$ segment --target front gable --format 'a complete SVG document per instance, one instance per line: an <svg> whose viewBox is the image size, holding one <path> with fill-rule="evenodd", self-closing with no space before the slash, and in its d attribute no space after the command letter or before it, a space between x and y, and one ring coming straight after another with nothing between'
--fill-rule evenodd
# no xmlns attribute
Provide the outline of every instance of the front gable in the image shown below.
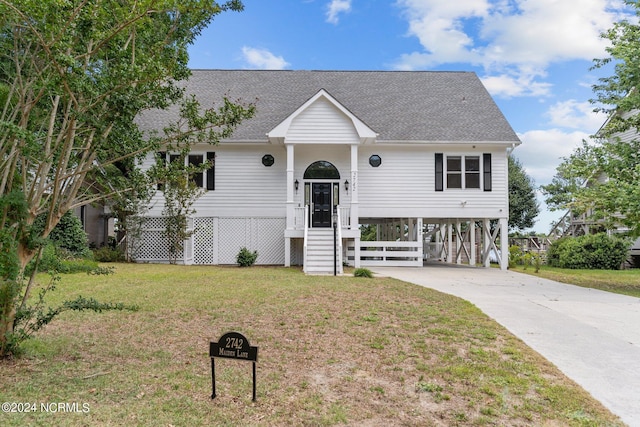
<svg viewBox="0 0 640 427"><path fill-rule="evenodd" d="M313 143L318 144L363 144L375 141L377 134L363 122L323 89L317 93L266 135L272 143L303 144Z"/></svg>

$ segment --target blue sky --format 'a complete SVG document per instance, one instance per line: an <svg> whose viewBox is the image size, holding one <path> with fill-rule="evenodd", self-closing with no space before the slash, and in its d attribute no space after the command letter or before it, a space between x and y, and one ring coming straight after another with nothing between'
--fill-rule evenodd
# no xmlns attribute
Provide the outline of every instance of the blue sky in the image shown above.
<svg viewBox="0 0 640 427"><path fill-rule="evenodd" d="M244 0L245 10L239 13L226 12L218 16L190 49L190 68L241 69L369 70L459 70L476 72L524 143L513 152L539 187L550 182L560 161L602 125L606 117L593 113L591 86L601 77L612 73L611 69L589 71L594 58L604 58L606 43L599 34L621 19L631 17L620 0ZM539 197L542 212L535 227L535 231L546 232L561 213L549 213Z"/></svg>

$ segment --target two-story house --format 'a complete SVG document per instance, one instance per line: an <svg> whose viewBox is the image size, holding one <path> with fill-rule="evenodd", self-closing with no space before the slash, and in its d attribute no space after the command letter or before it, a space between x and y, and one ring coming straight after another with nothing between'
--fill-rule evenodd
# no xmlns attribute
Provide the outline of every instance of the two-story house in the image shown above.
<svg viewBox="0 0 640 427"><path fill-rule="evenodd" d="M257 264L303 265L306 272L330 273L335 266L341 272L343 263L355 266L398 265L421 266L428 257L450 262L489 265L489 258L495 256L503 269L507 267L507 244L508 194L507 155L521 142L477 76L468 72L292 71L217 70L195 70L185 87L205 104L227 97L256 103L256 116L242 123L230 138L214 146L204 145L193 151L188 162L214 161L212 166L197 182L207 191L194 205L196 212L190 223L194 234L185 244L183 262L198 264L234 264L241 246L258 252ZM163 192L158 191L151 204L142 243L134 255L140 261L167 262L168 252L163 242ZM142 130L157 130L175 117L175 110L147 112L138 119ZM374 227L376 241L361 240L361 226ZM334 265L334 224L337 252ZM143 167L156 160L150 155Z"/></svg>

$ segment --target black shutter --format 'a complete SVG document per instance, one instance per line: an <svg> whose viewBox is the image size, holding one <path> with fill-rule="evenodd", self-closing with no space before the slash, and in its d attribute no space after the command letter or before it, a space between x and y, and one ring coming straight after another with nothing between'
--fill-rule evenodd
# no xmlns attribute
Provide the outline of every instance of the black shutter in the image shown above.
<svg viewBox="0 0 640 427"><path fill-rule="evenodd" d="M443 153L435 153L435 191L443 191Z"/></svg>
<svg viewBox="0 0 640 427"><path fill-rule="evenodd" d="M206 154L207 160L211 165L207 171L206 177L207 179L207 190L215 190L215 152L207 152Z"/></svg>
<svg viewBox="0 0 640 427"><path fill-rule="evenodd" d="M491 166L491 153L483 153L483 173L484 191L492 191L492 187Z"/></svg>
<svg viewBox="0 0 640 427"><path fill-rule="evenodd" d="M158 163L160 167L164 167L166 163L166 152L162 151L156 154L158 159ZM164 183L158 181L157 186L157 190L163 191L164 189Z"/></svg>

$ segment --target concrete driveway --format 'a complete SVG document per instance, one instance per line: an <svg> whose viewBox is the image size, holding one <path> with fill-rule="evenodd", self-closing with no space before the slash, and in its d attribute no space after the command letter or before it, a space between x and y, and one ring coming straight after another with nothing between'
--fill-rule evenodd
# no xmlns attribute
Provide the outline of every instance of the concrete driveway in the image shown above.
<svg viewBox="0 0 640 427"><path fill-rule="evenodd" d="M561 283L509 271L481 268L435 265L429 265L422 268L395 268L391 267L371 268L376 273L420 285L463 298L475 305L555 365L630 426L640 426L640 299Z"/></svg>

